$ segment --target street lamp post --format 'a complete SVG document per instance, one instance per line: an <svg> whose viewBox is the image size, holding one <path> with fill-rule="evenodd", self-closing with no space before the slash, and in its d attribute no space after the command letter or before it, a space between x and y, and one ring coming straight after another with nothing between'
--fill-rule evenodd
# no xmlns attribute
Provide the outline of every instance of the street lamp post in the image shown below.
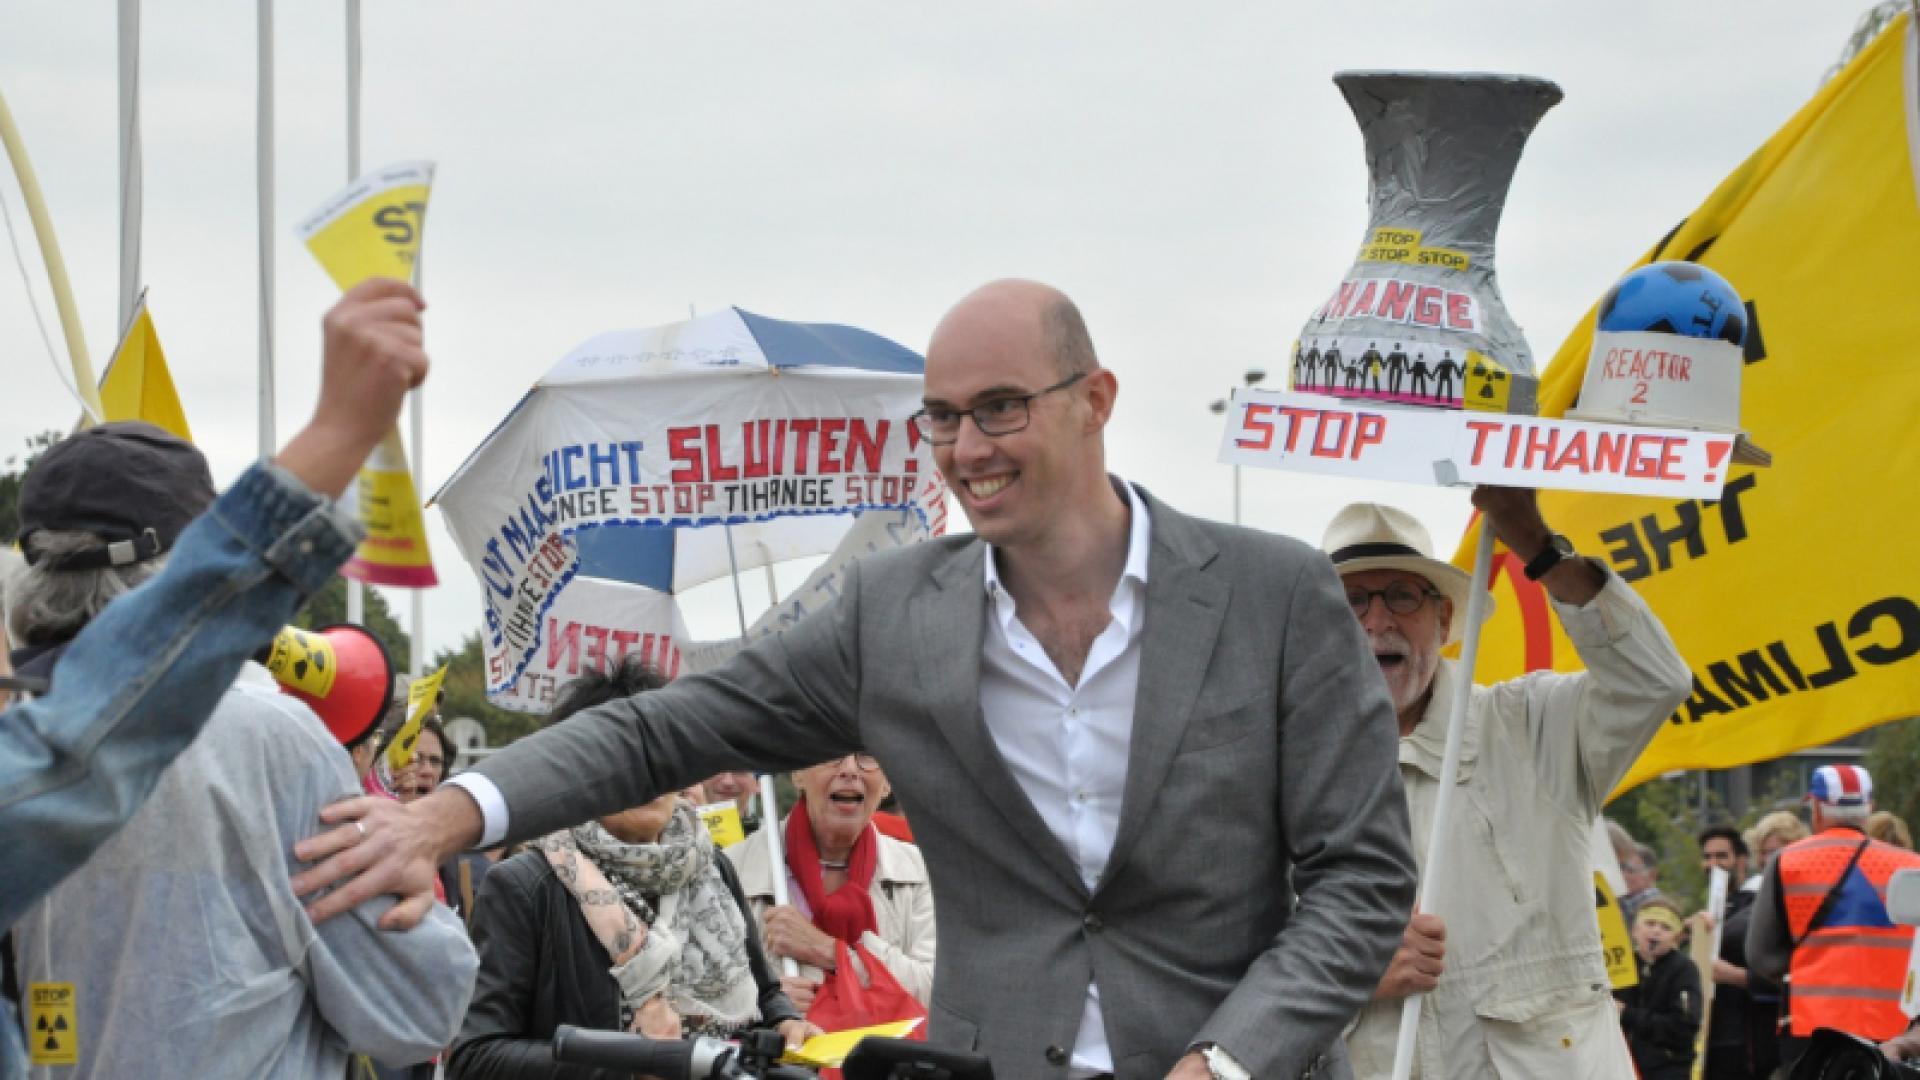
<svg viewBox="0 0 1920 1080"><path fill-rule="evenodd" d="M1239 526L1242 522L1242 503L1241 466L1237 463L1232 466L1233 476L1233 523ZM1263 369L1251 368L1244 373L1243 380L1245 386L1250 387L1257 385L1265 378L1266 373ZM1227 411L1228 399L1216 399L1209 406L1210 410L1217 415L1222 415Z"/></svg>

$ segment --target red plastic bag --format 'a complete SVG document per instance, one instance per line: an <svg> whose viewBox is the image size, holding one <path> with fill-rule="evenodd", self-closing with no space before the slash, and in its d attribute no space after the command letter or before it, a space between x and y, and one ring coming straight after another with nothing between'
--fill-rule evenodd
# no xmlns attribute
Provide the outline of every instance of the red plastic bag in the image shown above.
<svg viewBox="0 0 1920 1080"><path fill-rule="evenodd" d="M924 1006L903 988L882 962L863 946L837 942L836 970L823 979L806 1019L828 1033L917 1018L924 1021L928 1014ZM904 1037L924 1041L926 1026L924 1022ZM821 1069L821 1080L840 1080L840 1069ZM856 953L861 964L857 970L851 959ZM867 979L864 985L859 976L859 969L864 969Z"/></svg>

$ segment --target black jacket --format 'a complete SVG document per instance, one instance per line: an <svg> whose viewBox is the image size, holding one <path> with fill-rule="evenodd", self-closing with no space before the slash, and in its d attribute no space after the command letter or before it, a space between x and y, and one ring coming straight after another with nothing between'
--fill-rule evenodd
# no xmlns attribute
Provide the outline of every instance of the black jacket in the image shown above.
<svg viewBox="0 0 1920 1080"><path fill-rule="evenodd" d="M1686 953L1676 948L1650 964L1640 961L1638 986L1616 992L1616 998L1625 1005L1619 1019L1642 1080L1689 1080L1694 1047L1702 1016L1700 974Z"/></svg>
<svg viewBox="0 0 1920 1080"><path fill-rule="evenodd" d="M1714 990L1708 1037L1709 1057L1747 1062L1748 1054L1748 1018L1753 1008L1751 994L1742 987L1719 985ZM1720 959L1742 969L1746 969L1745 934L1751 918L1750 908L1757 893L1743 891L1736 881L1728 897L1721 938Z"/></svg>
<svg viewBox="0 0 1920 1080"><path fill-rule="evenodd" d="M625 1074L557 1065L552 1057L551 1036L560 1023L601 1030L619 1029L619 994L608 955L543 854L535 849L502 861L485 876L472 914L471 931L480 961L473 1000L448 1060L449 1078L625 1078ZM770 1025L799 1015L767 963L756 921L748 908L733 869L725 858L713 859L747 920L749 965L760 990L759 1005L763 1023Z"/></svg>

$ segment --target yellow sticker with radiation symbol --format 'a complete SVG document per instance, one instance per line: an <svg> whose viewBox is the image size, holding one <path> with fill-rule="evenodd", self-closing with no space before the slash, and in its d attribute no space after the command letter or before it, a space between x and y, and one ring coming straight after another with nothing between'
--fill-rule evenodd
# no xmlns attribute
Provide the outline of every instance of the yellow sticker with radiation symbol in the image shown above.
<svg viewBox="0 0 1920 1080"><path fill-rule="evenodd" d="M1470 350L1467 357L1461 406L1468 410L1503 413L1508 411L1513 378L1507 369L1483 353Z"/></svg>
<svg viewBox="0 0 1920 1080"><path fill-rule="evenodd" d="M287 626L274 638L265 665L283 685L297 689L316 698L324 698L331 690L337 671L337 661L333 645L323 635Z"/></svg>
<svg viewBox="0 0 1920 1080"><path fill-rule="evenodd" d="M31 1062L35 1065L77 1065L79 1052L75 986L71 983L30 983L27 994L28 1014L26 1023Z"/></svg>

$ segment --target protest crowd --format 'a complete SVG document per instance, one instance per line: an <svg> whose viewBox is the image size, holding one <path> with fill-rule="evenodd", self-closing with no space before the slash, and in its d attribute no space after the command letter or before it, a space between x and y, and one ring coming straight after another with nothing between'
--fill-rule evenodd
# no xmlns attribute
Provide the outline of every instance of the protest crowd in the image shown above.
<svg viewBox="0 0 1920 1080"><path fill-rule="evenodd" d="M1585 669L1466 687L1462 715L1448 706L1466 673L1442 651L1464 633L1471 584L1409 513L1363 502L1337 514L1320 548L1188 518L1106 472L1100 438L1118 387L1068 298L1034 282L994 282L961 301L934 332L918 424L976 531L862 561L837 606L706 674L674 678L629 655L563 685L539 732L460 772L434 696L400 682L362 723L323 722L258 663L260 645L348 555L360 529L333 501L426 366L413 291L378 278L348 293L325 321L325 379L312 423L220 495L193 446L147 423L106 423L59 442L27 474L20 501L23 562L5 580L14 692L3 741L9 1076L535 1077L604 1075L555 1060L562 1025L676 1041L770 1030L791 1051L826 1033L904 1021L935 1045L985 1053L1003 1077L1391 1075L1402 1008L1419 1000L1413 1076L1783 1077L1820 1027L1912 1051L1898 999L1913 931L1888 918L1888 879L1919 864L1906 822L1874 809L1872 777L1856 764L1816 769L1805 807L1701 831L1697 857L1728 880L1719 918L1660 890L1660 852L1602 815L1606 797L1689 689L1689 672L1653 612L1603 561L1572 551L1524 489L1476 488L1474 505L1547 594ZM1616 991L1596 920L1594 871L1614 871L1634 976ZM976 656L943 684L920 685L902 658L927 645ZM1458 786L1462 818L1425 848L1441 784ZM55 1065L26 1047L62 1044L29 1017L68 1023L75 1055ZM797 797L770 810L754 768L786 772ZM1415 910L1414 890L1436 859L1459 868ZM917 603L936 616L926 640L893 631ZM1465 723L1455 775L1442 774L1451 723ZM1688 951L1696 935L1719 943L1703 969Z"/></svg>

